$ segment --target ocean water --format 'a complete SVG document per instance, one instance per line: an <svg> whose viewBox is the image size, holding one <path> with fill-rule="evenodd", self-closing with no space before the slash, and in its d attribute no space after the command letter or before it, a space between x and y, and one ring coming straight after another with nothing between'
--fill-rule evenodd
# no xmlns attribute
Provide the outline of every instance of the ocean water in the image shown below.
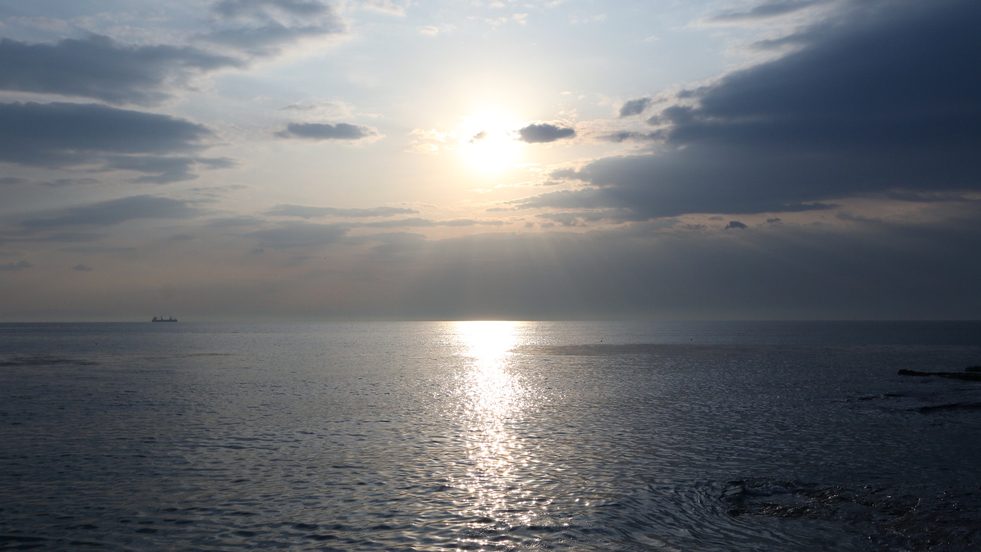
<svg viewBox="0 0 981 552"><path fill-rule="evenodd" d="M981 322L843 323L660 323L456 322L286 324L179 324L0 324L0 550L374 550L953 551L981 549L981 382L931 376L902 376L897 370L958 372L981 363Z"/></svg>

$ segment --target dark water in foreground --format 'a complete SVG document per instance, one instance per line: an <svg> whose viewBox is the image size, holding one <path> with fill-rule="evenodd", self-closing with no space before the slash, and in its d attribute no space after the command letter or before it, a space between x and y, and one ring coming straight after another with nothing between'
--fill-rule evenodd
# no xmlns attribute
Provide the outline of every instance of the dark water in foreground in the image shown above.
<svg viewBox="0 0 981 552"><path fill-rule="evenodd" d="M629 324L597 323L413 323L217 325L179 324L0 324L0 549L174 550L666 550L670 551L967 550L981 549L981 382L896 375L899 369L958 372L981 363L981 323L747 323Z"/></svg>

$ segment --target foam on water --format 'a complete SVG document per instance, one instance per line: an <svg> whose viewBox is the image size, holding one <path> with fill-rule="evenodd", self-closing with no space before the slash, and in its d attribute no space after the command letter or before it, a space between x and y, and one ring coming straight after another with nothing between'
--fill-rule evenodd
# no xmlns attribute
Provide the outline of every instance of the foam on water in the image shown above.
<svg viewBox="0 0 981 552"><path fill-rule="evenodd" d="M981 382L897 376L897 370L954 371L981 361L980 325L730 324L443 323L284 325L0 325L0 549L213 550L241 549L360 550L964 550L977 547L981 494L979 410L957 406L981 402Z"/></svg>

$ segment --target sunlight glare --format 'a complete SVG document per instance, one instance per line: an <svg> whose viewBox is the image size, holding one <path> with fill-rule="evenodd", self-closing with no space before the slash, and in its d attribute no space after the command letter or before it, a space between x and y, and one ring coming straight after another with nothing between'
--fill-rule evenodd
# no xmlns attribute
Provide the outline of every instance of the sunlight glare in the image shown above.
<svg viewBox="0 0 981 552"><path fill-rule="evenodd" d="M460 140L459 152L463 161L470 169L483 174L496 174L511 168L521 160L522 144L514 139L509 133L513 128L512 118L498 110L488 109L475 115L463 117L459 132Z"/></svg>
<svg viewBox="0 0 981 552"><path fill-rule="evenodd" d="M516 330L519 324L518 322L503 321L467 321L457 323L457 327L468 354L476 360L477 364L483 368L491 367L499 365L517 343Z"/></svg>
<svg viewBox="0 0 981 552"><path fill-rule="evenodd" d="M465 348L465 354L473 359L473 367L468 376L471 400L471 404L483 418L504 418L515 408L520 395L520 385L507 369L507 360L511 350L517 345L516 331L519 324L515 322L499 321L470 321L458 323L461 339Z"/></svg>

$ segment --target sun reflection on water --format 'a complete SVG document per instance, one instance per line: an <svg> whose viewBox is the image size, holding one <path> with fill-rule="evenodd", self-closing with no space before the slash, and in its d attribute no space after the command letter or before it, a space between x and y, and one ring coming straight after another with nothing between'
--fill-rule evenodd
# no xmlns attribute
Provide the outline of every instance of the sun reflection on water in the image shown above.
<svg viewBox="0 0 981 552"><path fill-rule="evenodd" d="M514 322L479 322L457 322L464 356L468 357L471 361L465 374L469 408L484 421L503 421L520 406L521 386L509 369L509 359L512 349L518 345L517 331L519 324Z"/></svg>
<svg viewBox="0 0 981 552"><path fill-rule="evenodd" d="M528 496L521 483L531 459L515 429L534 394L513 367L514 348L524 344L523 324L518 322L474 322L457 322L456 331L462 355L468 360L460 380L462 396L461 411L466 429L466 444L470 467L467 480L462 482L470 492L470 502L462 505L466 514L493 519L498 523L527 524L536 516L535 509L526 507L535 497Z"/></svg>

